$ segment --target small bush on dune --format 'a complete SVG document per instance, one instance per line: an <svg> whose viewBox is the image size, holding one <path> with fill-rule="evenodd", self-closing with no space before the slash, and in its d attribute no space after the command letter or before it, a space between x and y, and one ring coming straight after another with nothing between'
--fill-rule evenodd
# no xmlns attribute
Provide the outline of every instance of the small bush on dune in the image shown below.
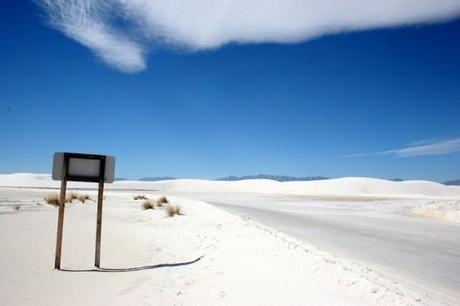
<svg viewBox="0 0 460 306"><path fill-rule="evenodd" d="M19 209L20 211L21 205L18 204L14 206L14 209L18 211Z"/></svg>
<svg viewBox="0 0 460 306"><path fill-rule="evenodd" d="M164 196L160 196L162 197L158 198L157 203L160 203L165 204L169 203L168 199Z"/></svg>
<svg viewBox="0 0 460 306"><path fill-rule="evenodd" d="M89 195L85 194L86 195L81 195L77 193L73 192L69 192L71 193L66 194L65 201L65 203L72 203L73 200L78 199L81 203L85 203L88 200L92 200ZM59 199L60 195L56 193L52 193L54 194L49 194L44 197L44 200L47 204L55 206L59 206Z"/></svg>
<svg viewBox="0 0 460 306"><path fill-rule="evenodd" d="M81 203L85 203L88 200L92 200L88 194L84 194L86 195L80 195L79 194L78 199Z"/></svg>
<svg viewBox="0 0 460 306"><path fill-rule="evenodd" d="M132 198L134 198L134 200L147 200L148 198L144 195L136 195Z"/></svg>
<svg viewBox="0 0 460 306"><path fill-rule="evenodd" d="M167 216L172 217L174 217L176 215L182 215L180 206L176 205L168 205L166 209L167 215Z"/></svg>
<svg viewBox="0 0 460 306"><path fill-rule="evenodd" d="M153 209L154 209L154 203L149 200L147 200L143 202L143 206L144 210Z"/></svg>
<svg viewBox="0 0 460 306"><path fill-rule="evenodd" d="M169 202L169 200L164 196L160 196L162 197L158 198L157 202L157 206L162 208L163 204L168 204Z"/></svg>
<svg viewBox="0 0 460 306"><path fill-rule="evenodd" d="M44 197L44 200L47 204L55 206L59 206L59 195L57 194L49 194Z"/></svg>
<svg viewBox="0 0 460 306"><path fill-rule="evenodd" d="M66 202L72 202L74 200L78 199L79 195L78 193L74 192L70 192L66 194Z"/></svg>

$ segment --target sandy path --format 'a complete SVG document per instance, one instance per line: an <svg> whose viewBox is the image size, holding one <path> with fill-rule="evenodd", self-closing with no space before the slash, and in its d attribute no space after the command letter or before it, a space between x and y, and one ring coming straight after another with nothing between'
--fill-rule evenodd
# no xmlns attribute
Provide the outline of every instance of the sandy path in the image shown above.
<svg viewBox="0 0 460 306"><path fill-rule="evenodd" d="M367 263L381 271L394 275L442 296L451 302L460 301L460 226L415 217L406 214L407 208L416 205L418 201L363 202L342 202L306 199L302 200L297 197L267 197L252 195L242 195L235 197L197 194L196 197L235 213L248 216L257 221L275 228L295 237L320 246L335 253Z"/></svg>

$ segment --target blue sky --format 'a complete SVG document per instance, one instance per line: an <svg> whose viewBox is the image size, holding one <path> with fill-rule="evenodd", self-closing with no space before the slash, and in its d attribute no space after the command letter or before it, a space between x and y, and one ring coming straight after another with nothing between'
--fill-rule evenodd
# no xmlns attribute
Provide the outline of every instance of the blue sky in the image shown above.
<svg viewBox="0 0 460 306"><path fill-rule="evenodd" d="M164 176L210 178L232 175L264 173L300 176L319 175L332 177L353 176L368 176L385 178L426 179L441 181L460 178L460 18L438 23L326 35L301 42L248 44L238 43L223 44L211 49L167 48L150 45L143 58L146 66L138 71L127 71L107 62L107 57L95 56L94 50L65 35L47 24L46 14L33 2L12 1L1 4L0 77L0 173L23 172L50 172L52 153L56 151L85 152L109 154L117 156L117 176L135 178L147 176Z"/></svg>

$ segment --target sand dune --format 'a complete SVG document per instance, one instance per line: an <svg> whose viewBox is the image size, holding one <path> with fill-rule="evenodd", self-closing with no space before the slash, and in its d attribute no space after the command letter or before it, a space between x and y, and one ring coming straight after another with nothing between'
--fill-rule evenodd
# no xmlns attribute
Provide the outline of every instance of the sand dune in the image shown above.
<svg viewBox="0 0 460 306"><path fill-rule="evenodd" d="M460 200L456 201L450 200L446 200L442 201L438 200L439 201L431 201L425 204L411 208L411 212L416 215L425 218L433 219L455 224L460 224Z"/></svg>
<svg viewBox="0 0 460 306"><path fill-rule="evenodd" d="M268 194L282 194L316 196L343 196L420 197L437 197L460 198L460 186L448 186L434 182L426 181L408 181L396 182L372 178L348 177L344 178L317 181L295 182L280 182L269 180L216 181L189 179L150 182L138 181L121 181L106 185L108 189L117 189L134 190L138 189L153 190L164 190L182 192L244 192ZM59 182L52 180L49 174L16 173L0 175L0 186L33 187L46 187L59 188ZM94 188L94 184L72 182L70 187L87 188Z"/></svg>

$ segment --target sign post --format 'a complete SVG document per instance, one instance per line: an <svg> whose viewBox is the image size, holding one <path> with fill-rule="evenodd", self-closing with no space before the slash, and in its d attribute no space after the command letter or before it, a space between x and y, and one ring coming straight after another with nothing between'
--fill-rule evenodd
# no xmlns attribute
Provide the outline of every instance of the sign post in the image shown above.
<svg viewBox="0 0 460 306"><path fill-rule="evenodd" d="M102 219L103 198L104 180L104 179L100 179L98 183L98 190L97 213L97 224L96 233L95 256L95 266L99 268L100 268L100 263L101 245L101 241ZM105 174L105 155L103 159L104 161L100 163L100 172Z"/></svg>
<svg viewBox="0 0 460 306"><path fill-rule="evenodd" d="M55 260L55 269L60 269L61 263L65 202L66 189L68 181L93 182L98 183L97 213L96 239L95 254L95 266L100 268L101 246L102 222L103 194L104 183L112 183L114 180L114 174L115 158L111 156L75 153L55 153L53 161L53 174L52 176L54 180L61 180L61 186L59 202L59 210L57 232Z"/></svg>
<svg viewBox="0 0 460 306"><path fill-rule="evenodd" d="M57 230L56 249L55 258L55 269L60 269L61 255L62 245L63 227L64 217L65 201L66 187L67 183L67 179L64 177L61 181L61 185L59 203L58 227Z"/></svg>

